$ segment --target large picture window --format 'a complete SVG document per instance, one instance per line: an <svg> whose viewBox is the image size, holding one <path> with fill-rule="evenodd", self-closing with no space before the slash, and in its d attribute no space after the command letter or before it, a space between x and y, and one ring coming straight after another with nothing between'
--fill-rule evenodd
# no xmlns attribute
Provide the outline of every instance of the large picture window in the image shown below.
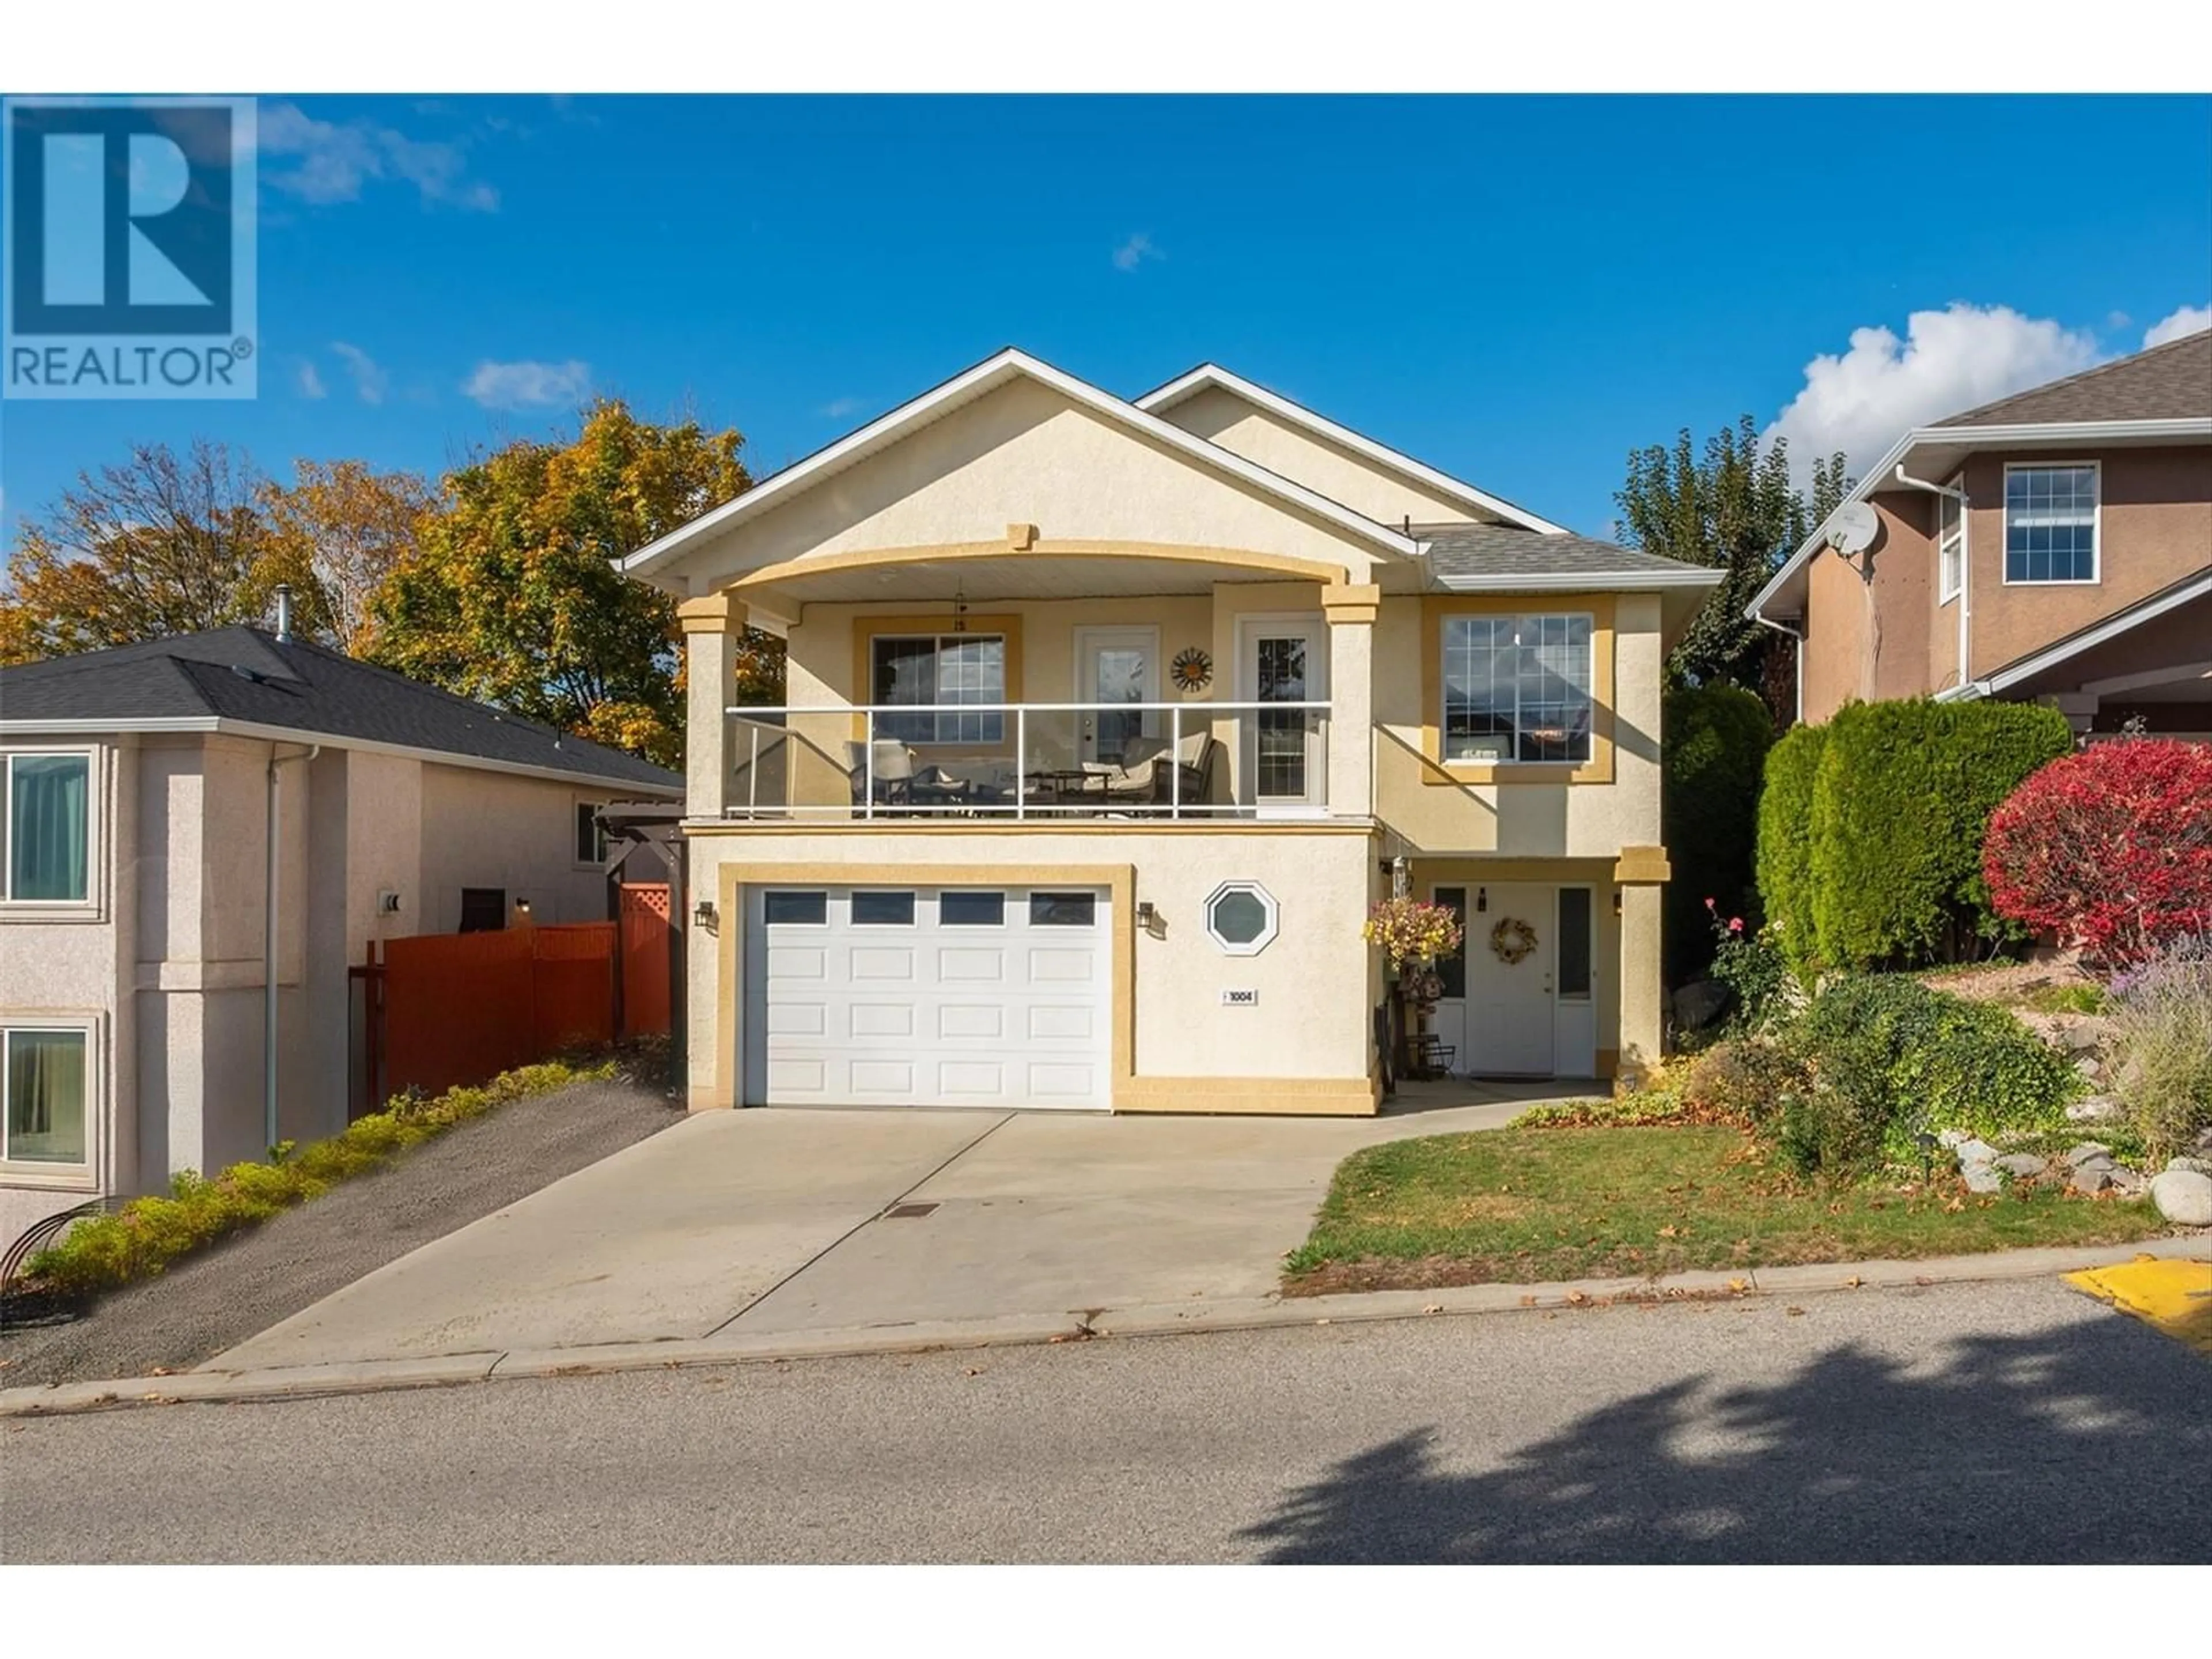
<svg viewBox="0 0 2212 1659"><path fill-rule="evenodd" d="M957 705L1003 703L1006 700L1006 640L999 635L958 634L938 636L877 636L871 641L872 702L879 705L915 706L929 712L878 714L875 727L878 737L918 744L981 744L1004 741L1005 716L998 713L962 714Z"/></svg>
<svg viewBox="0 0 2212 1659"><path fill-rule="evenodd" d="M3 1049L4 1103L0 1103L0 1163L39 1166L85 1166L88 1162L88 1099L89 1032L83 1027L48 1029L23 1026L0 1030L0 1049Z"/></svg>
<svg viewBox="0 0 2212 1659"><path fill-rule="evenodd" d="M1583 763L1592 758L1593 618L1586 614L1525 614L1515 616L1451 616L1443 619L1442 757L1448 763Z"/></svg>
<svg viewBox="0 0 2212 1659"><path fill-rule="evenodd" d="M2099 476L2094 464L2008 467L2005 477L2005 581L2014 584L2096 582Z"/></svg>
<svg viewBox="0 0 2212 1659"><path fill-rule="evenodd" d="M15 902L84 902L89 896L91 781L89 757L84 754L15 753L6 757L4 898Z"/></svg>

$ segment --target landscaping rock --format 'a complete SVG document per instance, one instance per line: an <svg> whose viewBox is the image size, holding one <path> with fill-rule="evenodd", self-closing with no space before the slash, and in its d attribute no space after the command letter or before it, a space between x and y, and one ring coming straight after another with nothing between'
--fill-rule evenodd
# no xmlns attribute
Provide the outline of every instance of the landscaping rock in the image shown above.
<svg viewBox="0 0 2212 1659"><path fill-rule="evenodd" d="M2119 1104L2112 1096L2100 1094L2089 1097L2064 1109L2065 1115L2069 1121L2079 1121L2118 1119L2123 1111Z"/></svg>
<svg viewBox="0 0 2212 1659"><path fill-rule="evenodd" d="M2123 1164L2106 1171L2112 1189L2124 1196L2136 1198L2142 1195L2148 1190L2148 1178L2136 1170Z"/></svg>
<svg viewBox="0 0 2212 1659"><path fill-rule="evenodd" d="M1938 1133L1936 1139L1940 1146L1947 1149L1955 1149L1974 1138L1970 1132L1958 1129L1947 1129Z"/></svg>
<svg viewBox="0 0 2212 1659"><path fill-rule="evenodd" d="M1999 1149L1981 1139L1971 1138L1956 1145L1954 1151L1962 1167L1994 1164L1999 1158Z"/></svg>
<svg viewBox="0 0 2212 1659"><path fill-rule="evenodd" d="M2212 1176L2195 1170L2168 1169L2149 1183L2150 1194L2162 1217L2179 1225L2212 1226Z"/></svg>
<svg viewBox="0 0 2212 1659"><path fill-rule="evenodd" d="M1690 982L1674 992L1672 1000L1674 1016L1678 1029L1692 1031L1701 1030L1718 1018L1727 1006L1730 994L1727 988L1709 979Z"/></svg>
<svg viewBox="0 0 2212 1659"><path fill-rule="evenodd" d="M2090 1164L2075 1170L2069 1181L2069 1191L2086 1197L2094 1195L2113 1184L2112 1171L2109 1165Z"/></svg>
<svg viewBox="0 0 2212 1659"><path fill-rule="evenodd" d="M2045 1175L2049 1170L2048 1160L2032 1153L2016 1153L2004 1156L1996 1159L1996 1168L2010 1175L2016 1180L2033 1180Z"/></svg>
<svg viewBox="0 0 2212 1659"><path fill-rule="evenodd" d="M2178 1156L2169 1160L2167 1170L2182 1170L2212 1176L2212 1159L2186 1156Z"/></svg>
<svg viewBox="0 0 2212 1659"><path fill-rule="evenodd" d="M2075 1071L2086 1080L2094 1084L2100 1078L2102 1071L2102 1064L2096 1057L2090 1055L2076 1056L2074 1062Z"/></svg>
<svg viewBox="0 0 2212 1659"><path fill-rule="evenodd" d="M2094 1159L2103 1159L2108 1165L2112 1160L2111 1148L2100 1143L2089 1141L2078 1144L2059 1157L2058 1162L2070 1168L2077 1167Z"/></svg>
<svg viewBox="0 0 2212 1659"><path fill-rule="evenodd" d="M2003 1182L1996 1167L1987 1163L1975 1163L1963 1167L1961 1173L1964 1182L1969 1191L1979 1194L1995 1193L2002 1189Z"/></svg>

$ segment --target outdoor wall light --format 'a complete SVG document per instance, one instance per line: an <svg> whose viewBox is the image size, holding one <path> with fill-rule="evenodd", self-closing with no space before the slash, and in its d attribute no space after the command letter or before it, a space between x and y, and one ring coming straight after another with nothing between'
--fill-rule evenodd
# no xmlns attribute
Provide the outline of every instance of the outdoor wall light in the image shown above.
<svg viewBox="0 0 2212 1659"><path fill-rule="evenodd" d="M1616 887L1613 890L1612 901L1613 913L1617 919L1623 915L1623 895L1621 888Z"/></svg>
<svg viewBox="0 0 2212 1659"><path fill-rule="evenodd" d="M712 899L702 898L696 902L694 912L695 925L702 928L711 929L715 925L717 919L717 910L715 903Z"/></svg>
<svg viewBox="0 0 2212 1659"><path fill-rule="evenodd" d="M1151 901L1139 901L1135 907L1135 919L1138 925L1149 930L1155 925L1158 920L1157 906Z"/></svg>
<svg viewBox="0 0 2212 1659"><path fill-rule="evenodd" d="M1487 907L1486 887L1478 887L1475 908L1478 913L1486 913Z"/></svg>
<svg viewBox="0 0 2212 1659"><path fill-rule="evenodd" d="M530 900L526 897L518 897L514 902L514 909L516 915L520 918L526 919L532 915L532 905Z"/></svg>

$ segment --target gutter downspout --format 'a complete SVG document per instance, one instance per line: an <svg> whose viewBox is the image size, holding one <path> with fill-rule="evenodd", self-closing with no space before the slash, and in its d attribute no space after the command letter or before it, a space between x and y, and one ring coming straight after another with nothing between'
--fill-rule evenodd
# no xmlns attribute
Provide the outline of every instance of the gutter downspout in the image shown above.
<svg viewBox="0 0 2212 1659"><path fill-rule="evenodd" d="M1760 612L1753 611L1749 614L1754 623L1785 635L1794 641L1793 675L1794 708L1793 718L1796 724L1803 724L1803 656L1805 636L1802 631L1771 619Z"/></svg>
<svg viewBox="0 0 2212 1659"><path fill-rule="evenodd" d="M1971 569L1971 536L1970 504L1966 491L1910 477L1900 462L1893 473L1898 483L1958 501L1960 515L1960 586L1959 599L1957 683L1962 695L1969 694L1970 683ZM1938 510L1936 540L1938 552L1938 585L1940 596L1942 526Z"/></svg>
<svg viewBox="0 0 2212 1659"><path fill-rule="evenodd" d="M281 808L278 768L283 763L315 759L323 745L313 744L303 753L279 757L272 740L265 775L265 849L264 957L264 1146L272 1150L278 1143L278 985L277 970Z"/></svg>

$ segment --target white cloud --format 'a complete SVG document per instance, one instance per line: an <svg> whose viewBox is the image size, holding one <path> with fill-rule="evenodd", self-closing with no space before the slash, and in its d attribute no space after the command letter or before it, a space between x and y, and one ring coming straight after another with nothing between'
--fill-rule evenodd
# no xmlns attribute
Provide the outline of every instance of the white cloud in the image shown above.
<svg viewBox="0 0 2212 1659"><path fill-rule="evenodd" d="M839 397L823 406L819 412L827 418L842 419L858 412L863 406L860 398L851 397Z"/></svg>
<svg viewBox="0 0 2212 1659"><path fill-rule="evenodd" d="M299 364L297 377L298 390L302 397L311 400L319 400L327 397L327 388L315 363L312 361L304 360Z"/></svg>
<svg viewBox="0 0 2212 1659"><path fill-rule="evenodd" d="M461 388L465 394L483 406L489 409L518 410L574 404L590 387L590 366L575 359L556 363L532 361L500 362L487 360L479 363Z"/></svg>
<svg viewBox="0 0 2212 1659"><path fill-rule="evenodd" d="M2196 307L2185 305L2155 324L2146 333L2142 341L2145 349L2159 346L2212 328L2212 305Z"/></svg>
<svg viewBox="0 0 2212 1659"><path fill-rule="evenodd" d="M1789 440L1793 472L1802 481L1814 459L1841 451L1856 476L1907 429L2093 367L2101 356L2094 337L2046 319L2031 319L2005 306L1980 307L1956 302L1943 310L1911 313L1903 341L1886 325L1855 329L1844 354L1818 356L1805 367L1805 385L1763 435Z"/></svg>
<svg viewBox="0 0 2212 1659"><path fill-rule="evenodd" d="M383 403L389 390L390 380L389 374L364 350L346 342L332 341L330 348L345 364L361 401L373 405Z"/></svg>
<svg viewBox="0 0 2212 1659"><path fill-rule="evenodd" d="M435 203L479 211L495 211L500 198L492 185L465 178L466 157L459 144L413 139L392 128L362 120L336 124L310 118L293 103L265 103L258 112L257 149L264 155L297 158L290 166L262 168L261 177L273 188L318 204L357 200L370 181L397 181L414 185L425 204Z"/></svg>
<svg viewBox="0 0 2212 1659"><path fill-rule="evenodd" d="M1148 233L1140 232L1133 234L1114 252L1112 258L1115 267L1125 272L1133 271L1146 260L1163 260L1167 256L1152 241Z"/></svg>

